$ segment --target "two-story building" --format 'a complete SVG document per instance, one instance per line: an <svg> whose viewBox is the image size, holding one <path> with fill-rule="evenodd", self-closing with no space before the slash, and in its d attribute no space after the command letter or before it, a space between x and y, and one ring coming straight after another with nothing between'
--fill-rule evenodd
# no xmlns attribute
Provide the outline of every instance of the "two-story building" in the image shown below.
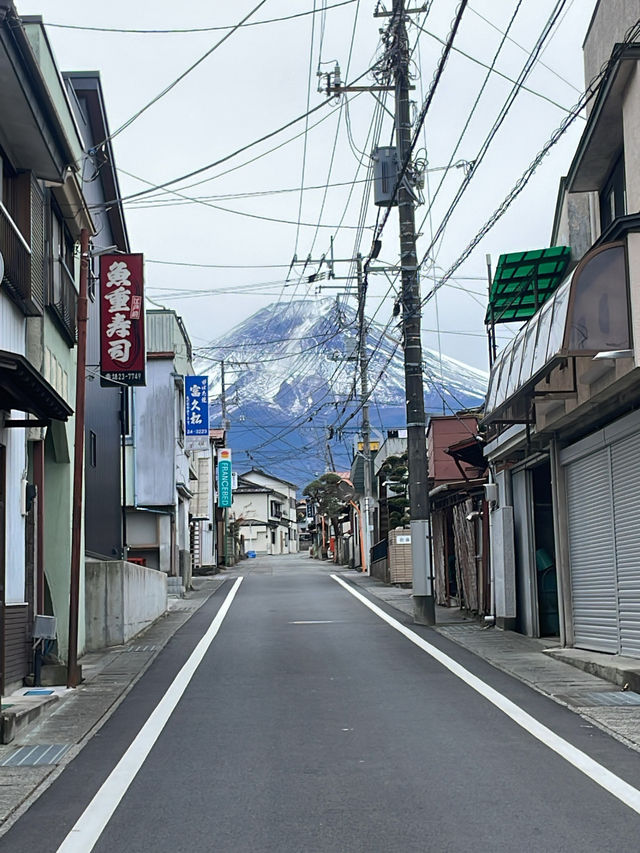
<svg viewBox="0 0 640 853"><path fill-rule="evenodd" d="M82 141L45 32L39 19L20 19L11 0L0 3L0 249L3 273L0 291L0 320L1 350L0 405L3 411L0 433L0 581L2 604L2 689L20 682L30 669L31 628L35 612L54 614L57 619L59 655L66 656L71 548L73 412L76 378L76 310L80 264L77 245L83 228L92 234L94 227L77 177L83 161ZM84 622L80 618L79 641L83 642Z"/></svg>
<svg viewBox="0 0 640 853"><path fill-rule="evenodd" d="M245 552L253 551L259 554L279 555L298 552L297 508L296 497L297 486L255 467L238 476L238 485L234 492L231 513L239 527L243 539Z"/></svg>
<svg viewBox="0 0 640 853"><path fill-rule="evenodd" d="M127 490L127 527L129 558L173 576L187 576L189 572L191 535L190 526L190 502L196 490L197 472L185 437L185 411L184 376L193 374L191 343L182 319L173 310L161 309L146 312L147 367L146 386L131 389L130 433L127 438L126 457Z"/></svg>
<svg viewBox="0 0 640 853"><path fill-rule="evenodd" d="M86 402L85 415L85 552L89 558L103 560L118 560L124 556L126 526L123 512L122 463L121 453L123 432L127 433L130 393L126 386L103 387L100 375L100 297L99 265L101 253L131 252L118 180L113 147L110 140L105 101L99 73L95 72L64 72L63 77L67 92L82 139L85 153L82 174L83 194L91 211L97 233L91 247L91 261L88 294L87 363L85 387Z"/></svg>
<svg viewBox="0 0 640 853"><path fill-rule="evenodd" d="M551 241L553 249L502 258L492 286L490 312L516 311L514 319L526 321L512 342L499 353L491 371L484 424L488 432L486 453L499 491L492 515L492 552L497 621L531 635L558 634L564 644L592 650L640 656L640 538L636 530L640 509L640 160L640 44L625 42L627 30L640 19L640 0L602 0L597 5L584 43L585 83L597 79L597 94L589 105L586 126L566 178L561 182Z"/></svg>

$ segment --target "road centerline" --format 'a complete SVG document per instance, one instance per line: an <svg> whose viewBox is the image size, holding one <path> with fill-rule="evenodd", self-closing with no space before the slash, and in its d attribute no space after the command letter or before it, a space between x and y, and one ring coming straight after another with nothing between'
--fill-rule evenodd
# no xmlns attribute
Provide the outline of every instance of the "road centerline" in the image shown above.
<svg viewBox="0 0 640 853"><path fill-rule="evenodd" d="M56 853L90 853L153 747L184 693L208 649L215 638L229 610L242 581L241 576L235 582L209 627L116 766L112 771L61 844Z"/></svg>
<svg viewBox="0 0 640 853"><path fill-rule="evenodd" d="M338 576L333 573L329 576L375 614L456 676L508 717L519 726L594 782L640 815L640 791L612 772L533 717L518 705L472 673L448 655L391 616Z"/></svg>

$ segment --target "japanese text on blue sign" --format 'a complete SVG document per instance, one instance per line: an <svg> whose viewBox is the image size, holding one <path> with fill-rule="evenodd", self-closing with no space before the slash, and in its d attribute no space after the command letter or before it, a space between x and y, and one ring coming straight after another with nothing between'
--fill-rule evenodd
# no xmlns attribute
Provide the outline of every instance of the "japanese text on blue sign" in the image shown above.
<svg viewBox="0 0 640 853"><path fill-rule="evenodd" d="M185 380L186 436L208 436L209 432L208 415L208 378L204 376L186 376Z"/></svg>

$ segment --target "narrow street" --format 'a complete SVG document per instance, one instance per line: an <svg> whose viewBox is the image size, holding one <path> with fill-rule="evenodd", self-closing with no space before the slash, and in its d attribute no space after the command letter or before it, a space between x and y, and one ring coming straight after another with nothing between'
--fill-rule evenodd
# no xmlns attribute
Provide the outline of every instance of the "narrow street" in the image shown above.
<svg viewBox="0 0 640 853"><path fill-rule="evenodd" d="M384 607L375 613L349 591L349 580L332 578L332 566L296 556L247 561L178 633L96 736L0 841L0 849L18 853L183 851L458 851L473 849L544 851L602 851L618 847L635 850L640 826L639 815L619 798L631 797L639 809L640 764L637 753L589 726L579 717L503 674L428 629L416 629L396 611ZM179 699L181 687L172 686L175 709L162 729L153 719L166 714L167 690L200 642L202 659ZM564 759L554 737L548 746L523 728L528 714L562 740L585 767L582 773ZM475 677L517 706L518 723L463 681ZM464 667L459 678L394 627L396 623ZM603 789L608 769L618 775L618 797Z"/></svg>

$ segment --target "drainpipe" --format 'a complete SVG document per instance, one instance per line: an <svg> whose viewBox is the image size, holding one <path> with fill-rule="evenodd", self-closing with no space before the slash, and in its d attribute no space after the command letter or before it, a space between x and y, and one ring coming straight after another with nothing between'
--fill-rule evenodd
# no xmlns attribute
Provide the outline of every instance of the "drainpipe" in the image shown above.
<svg viewBox="0 0 640 853"><path fill-rule="evenodd" d="M88 314L87 288L89 257L89 231L84 227L81 231L80 246L80 271L79 294L77 305L77 364L76 387L73 490L72 511L72 541L70 575L70 592L67 679L67 687L77 687L82 677L77 662L78 648L79 597L81 556L83 525L82 521L83 495L85 411L87 322Z"/></svg>
<svg viewBox="0 0 640 853"><path fill-rule="evenodd" d="M568 529L566 499L564 485L564 474L560 464L557 438L554 434L549 445L553 510L554 554L557 575L560 642L563 647L573 645L573 634L571 616L571 590L568 549Z"/></svg>
<svg viewBox="0 0 640 853"><path fill-rule="evenodd" d="M365 545L363 531L363 526L362 513L360 507L353 501L349 501L350 505L355 509L358 515L358 519L360 535L359 537L360 541L361 569L362 573L370 574L367 568L367 563L365 559Z"/></svg>
<svg viewBox="0 0 640 853"><path fill-rule="evenodd" d="M44 440L40 440L33 443L33 459L34 479L37 497L36 504L36 612L43 615L45 611L45 587L44 564L44 503L45 495L44 472Z"/></svg>

